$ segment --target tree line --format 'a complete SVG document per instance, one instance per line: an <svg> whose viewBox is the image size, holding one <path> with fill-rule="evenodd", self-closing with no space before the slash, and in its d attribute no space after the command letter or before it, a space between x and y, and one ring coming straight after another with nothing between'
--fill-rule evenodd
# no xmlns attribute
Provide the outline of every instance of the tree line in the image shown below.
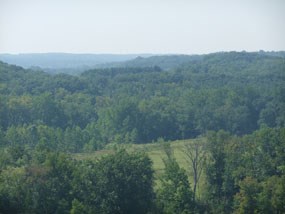
<svg viewBox="0 0 285 214"><path fill-rule="evenodd" d="M75 149L67 149L72 152L81 152L86 148L95 150L109 143L147 143L155 141L160 138L167 140L194 138L205 133L210 130L217 131L221 129L237 135L249 134L263 126L274 127L284 127L285 116L284 109L285 98L284 75L285 67L284 58L275 56L269 56L256 53L239 53L232 52L207 55L188 64L166 71L158 67L124 68L110 68L85 71L81 76L72 76L64 74L50 75L40 71L28 70L3 63L0 64L0 126L2 131L6 136L6 144L11 141L7 133L11 132L18 133L24 130L22 134L31 132L31 125L35 135L39 135L38 130L44 127L60 134L56 143L57 147L65 151L67 146L61 145L69 143L61 137L72 130L76 131L73 137L82 138L80 145ZM40 141L39 137L35 136L34 140L27 140L27 144L33 145ZM79 141L74 138L73 142Z"/></svg>

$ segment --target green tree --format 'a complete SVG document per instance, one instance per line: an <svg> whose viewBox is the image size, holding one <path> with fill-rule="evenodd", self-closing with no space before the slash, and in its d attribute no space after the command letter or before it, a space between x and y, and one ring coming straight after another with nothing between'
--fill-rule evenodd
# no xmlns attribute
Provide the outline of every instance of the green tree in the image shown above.
<svg viewBox="0 0 285 214"><path fill-rule="evenodd" d="M152 210L153 205L152 205L154 197L153 188L153 173L151 160L145 154L130 154L125 151L122 150L102 158L97 163L86 163L86 169L78 169L75 176L74 185L78 201L88 210L92 213L146 213Z"/></svg>
<svg viewBox="0 0 285 214"><path fill-rule="evenodd" d="M224 131L220 131L218 132L209 132L207 137L207 141L208 141L207 145L209 156L209 161L206 168L207 192L207 197L206 197L211 208L214 213L224 213L229 212L232 208L231 204L233 199L233 195L229 194L227 190L234 187L225 185L226 179L230 177L230 171L226 170L227 154L225 148L226 144L230 141L231 137L229 133Z"/></svg>
<svg viewBox="0 0 285 214"><path fill-rule="evenodd" d="M284 175L280 177L278 176L272 176L267 179L263 182L261 183L262 187L262 192L259 194L258 199L258 203L259 211L262 213L284 213L285 211L285 177Z"/></svg>
<svg viewBox="0 0 285 214"><path fill-rule="evenodd" d="M2 170L1 169L0 178L0 213L6 214L13 213L21 213L25 212L26 205L27 207L25 195L26 195L25 174L25 173L23 168L19 168L9 167L8 169Z"/></svg>
<svg viewBox="0 0 285 214"><path fill-rule="evenodd" d="M158 208L164 212L162 213L194 213L196 207L195 206L193 194L185 169L180 168L178 164L173 156L170 146L166 146L165 150L167 158L164 161L165 166L165 170L160 180L161 183L157 193L157 200Z"/></svg>
<svg viewBox="0 0 285 214"><path fill-rule="evenodd" d="M25 171L26 175L26 179L24 183L26 187L25 191L26 205L26 213L69 213L69 210L71 210L73 196L72 189L73 172L76 165L74 161L66 155L58 153L47 153L44 164L38 165L33 165L26 167Z"/></svg>
<svg viewBox="0 0 285 214"><path fill-rule="evenodd" d="M97 166L99 170L98 175L98 186L102 201L101 206L102 211L106 213L145 213L150 210L152 206L153 194L152 186L153 180L153 171L151 167L151 161L147 156L138 154L129 154L123 151L121 151L115 154L105 157L100 160Z"/></svg>
<svg viewBox="0 0 285 214"><path fill-rule="evenodd" d="M235 195L235 200L236 206L235 213L239 213L243 214L244 213L253 214L257 212L258 210L258 195L261 191L261 187L259 183L258 183L256 179L250 177L246 177L245 179L241 181L239 185L240 187L240 192Z"/></svg>
<svg viewBox="0 0 285 214"><path fill-rule="evenodd" d="M34 120L42 123L46 125L56 127L60 127L62 128L66 126L66 117L63 111L63 110L57 102L56 102L51 93L46 92L38 96L34 99L33 112Z"/></svg>
<svg viewBox="0 0 285 214"><path fill-rule="evenodd" d="M186 156L186 160L189 165L189 167L193 174L193 199L195 203L196 197L196 193L200 178L206 163L206 153L205 144L202 140L198 139L194 140L196 141L190 143L186 143L182 149L182 151Z"/></svg>

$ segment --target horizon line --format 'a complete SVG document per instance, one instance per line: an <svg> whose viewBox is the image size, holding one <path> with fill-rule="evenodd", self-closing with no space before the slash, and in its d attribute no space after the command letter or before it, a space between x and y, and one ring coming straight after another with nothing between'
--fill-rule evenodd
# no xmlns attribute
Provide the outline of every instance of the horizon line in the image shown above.
<svg viewBox="0 0 285 214"><path fill-rule="evenodd" d="M80 55L155 55L153 56L162 55L204 55L216 53L221 53L240 52L252 53L263 52L284 52L285 50L265 50L261 49L259 50L252 51L242 50L231 50L223 51L225 50L211 52L203 53L185 53L179 52L167 53L163 53L139 52L135 53L135 52L130 53L102 52L98 53L94 52L63 52L52 52L54 51L46 52L23 52L13 53L5 52L1 53L0 51L0 55L22 55L41 54L61 54Z"/></svg>

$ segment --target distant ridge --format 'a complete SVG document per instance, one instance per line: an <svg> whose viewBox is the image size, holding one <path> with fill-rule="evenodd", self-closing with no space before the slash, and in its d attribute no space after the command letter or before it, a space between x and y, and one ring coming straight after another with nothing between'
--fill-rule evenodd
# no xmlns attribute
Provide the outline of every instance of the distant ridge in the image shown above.
<svg viewBox="0 0 285 214"><path fill-rule="evenodd" d="M31 68L36 70L40 69L52 74L63 73L77 75L87 70L96 68L137 67L153 67L157 66L165 70L177 68L185 66L190 63L196 62L214 56L222 55L230 57L231 53L239 53L240 56L246 55L257 56L263 56L280 57L285 58L285 51L261 51L257 52L244 52L246 51L238 52L233 51L231 52L222 52L200 55L170 54L165 55L145 54L85 54L63 53L42 53L20 54L0 54L0 60L7 63L17 65L26 68ZM234 58L230 60L236 60ZM232 56L236 57L235 54Z"/></svg>
<svg viewBox="0 0 285 214"><path fill-rule="evenodd" d="M118 67L153 67L157 66L165 70L167 70L172 69L191 62L194 61L201 60L203 57L203 55L160 55L160 56L140 57L142 56L137 57L134 59L126 61L120 62L108 63L95 66L101 68Z"/></svg>
<svg viewBox="0 0 285 214"><path fill-rule="evenodd" d="M219 52L201 55L193 55L177 54L159 55L144 57L139 56L134 59L129 60L125 61L108 63L96 65L97 68L123 67L153 67L157 66L165 70L187 66L189 63L198 62L204 59L214 58L217 57L221 57L231 61L237 60L237 55L241 58L252 58L264 56L273 57L280 57L285 58L285 51L273 52L275 51L267 52L263 51L255 52L244 52L246 51L239 52L233 51L231 52Z"/></svg>
<svg viewBox="0 0 285 214"><path fill-rule="evenodd" d="M0 54L0 60L7 63L16 65L21 66L25 68L34 68L32 67L40 68L49 73L62 73L77 74L89 69L94 68L96 65L101 64L113 62L117 62L129 60L133 59L139 56L143 57L154 56L151 54L85 54L63 53L31 53L29 54Z"/></svg>

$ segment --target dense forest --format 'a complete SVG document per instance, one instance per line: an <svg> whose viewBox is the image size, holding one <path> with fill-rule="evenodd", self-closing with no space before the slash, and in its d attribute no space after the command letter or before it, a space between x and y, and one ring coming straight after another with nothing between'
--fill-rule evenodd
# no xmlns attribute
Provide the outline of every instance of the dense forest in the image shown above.
<svg viewBox="0 0 285 214"><path fill-rule="evenodd" d="M38 69L25 69L21 67L0 62L0 213L285 213L285 58L283 52L222 52L212 54L192 56L170 56L139 58L128 62L85 71L77 76L62 74L51 75ZM165 170L158 177L153 169L151 160L145 152L130 152L119 148L111 154L90 160L74 158L74 154L81 153L86 154L105 149L111 145L144 144L159 144L165 153L163 160ZM189 144L188 156L193 170L194 180L176 160L170 141L198 138L206 139L198 143ZM196 187L201 173L205 181L203 190L197 194Z"/></svg>

